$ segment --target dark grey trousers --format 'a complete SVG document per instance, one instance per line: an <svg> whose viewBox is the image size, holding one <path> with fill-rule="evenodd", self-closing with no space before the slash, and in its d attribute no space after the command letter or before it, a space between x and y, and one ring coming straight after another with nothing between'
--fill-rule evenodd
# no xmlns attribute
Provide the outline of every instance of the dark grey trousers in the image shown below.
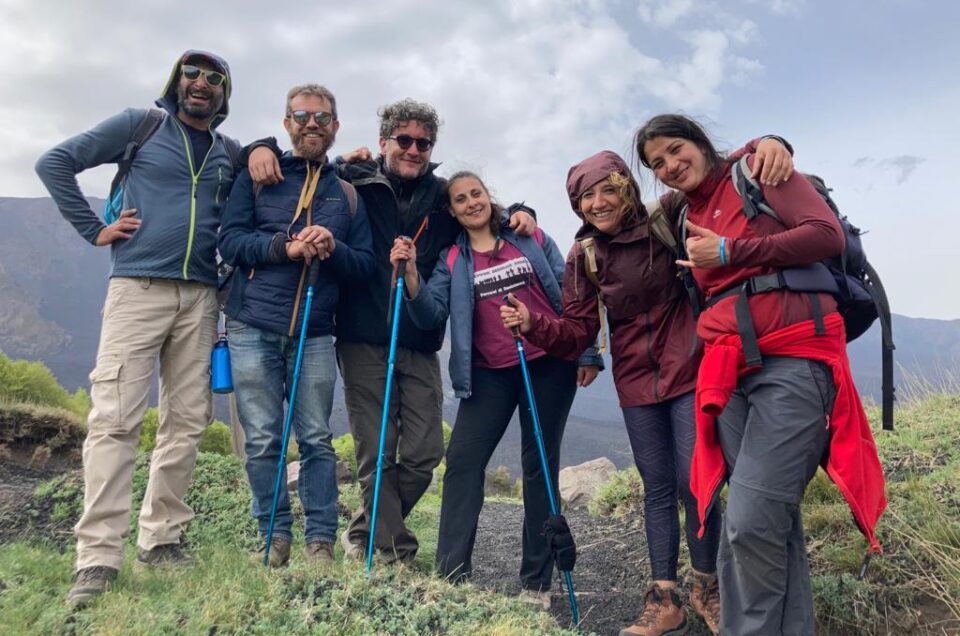
<svg viewBox="0 0 960 636"><path fill-rule="evenodd" d="M799 358L765 357L762 371L741 378L729 403L717 421L719 438L728 470L729 488L718 560L718 570L721 595L721 633L739 636L813 635L815 631L814 611L800 506L803 493L825 453L829 441L828 418L836 393L830 370L821 363Z"/></svg>
<svg viewBox="0 0 960 636"><path fill-rule="evenodd" d="M405 526L405 519L431 483L433 471L443 457L442 418L442 390L438 356L434 353L424 353L397 347L384 451L384 460L378 506L375 546L386 561L413 558L419 546L416 536ZM368 544L389 347L339 341L337 348L351 432L353 436L364 506L351 521L347 530L350 541L365 548Z"/></svg>

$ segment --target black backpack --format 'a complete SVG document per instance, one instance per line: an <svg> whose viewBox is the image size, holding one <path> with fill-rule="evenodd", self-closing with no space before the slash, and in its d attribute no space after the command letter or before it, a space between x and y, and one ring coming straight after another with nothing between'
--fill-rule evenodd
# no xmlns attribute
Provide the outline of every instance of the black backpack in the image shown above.
<svg viewBox="0 0 960 636"><path fill-rule="evenodd" d="M845 236L845 247L839 255L806 266L786 268L767 275L753 277L737 287L711 298L708 306L728 296L739 295L744 302L737 302L737 322L748 364L761 364L760 354L746 299L750 295L784 288L810 294L818 333L823 333L822 313L815 292L833 293L845 323L847 343L858 338L879 318L881 326L882 392L882 425L884 430L893 430L893 404L895 400L892 324L888 299L877 272L868 261L861 242L862 231L842 215L830 195L831 190L819 176L804 175L837 217ZM745 156L732 165L731 178L743 204L743 213L751 220L764 213L782 223L774 209L765 201L761 187L753 178ZM680 223L682 229L686 213L684 209ZM680 244L685 245L685 231Z"/></svg>

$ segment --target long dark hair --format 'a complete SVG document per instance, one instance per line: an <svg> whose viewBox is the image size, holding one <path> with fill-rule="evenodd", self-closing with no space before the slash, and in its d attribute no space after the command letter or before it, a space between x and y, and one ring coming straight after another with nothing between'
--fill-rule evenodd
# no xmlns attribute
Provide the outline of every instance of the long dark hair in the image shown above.
<svg viewBox="0 0 960 636"><path fill-rule="evenodd" d="M491 232L495 238L495 246L490 258L496 258L499 253L501 244L500 231L501 233L501 220L504 210L501 204L494 199L484 181L474 172L467 170L463 170L457 172L448 178L446 186L446 191L448 199L448 205L450 202L450 193L452 186L456 181L468 178L476 179L490 199L491 207L491 214L488 221Z"/></svg>
<svg viewBox="0 0 960 636"><path fill-rule="evenodd" d="M650 168L644 149L645 143L654 139L662 137L672 137L684 139L693 142L701 151L705 157L708 169L712 170L722 165L726 160L724 156L719 153L701 125L693 119L679 114L663 114L653 117L641 126L635 135L634 143L639 166Z"/></svg>

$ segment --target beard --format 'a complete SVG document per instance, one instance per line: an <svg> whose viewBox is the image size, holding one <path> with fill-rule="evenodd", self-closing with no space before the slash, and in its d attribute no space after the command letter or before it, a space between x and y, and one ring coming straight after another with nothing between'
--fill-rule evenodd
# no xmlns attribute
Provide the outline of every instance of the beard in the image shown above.
<svg viewBox="0 0 960 636"><path fill-rule="evenodd" d="M222 91L215 91L208 88L204 89L199 89L188 86L179 86L177 91L178 101L178 108L190 116L198 119L205 120L209 119L215 114L219 112L223 104L224 96ZM203 96L208 100L204 103L193 103L188 100L191 94Z"/></svg>
<svg viewBox="0 0 960 636"><path fill-rule="evenodd" d="M319 133L324 135L319 144L308 142L306 138L306 131L292 131L290 134L292 144L298 156L302 157L307 160L316 162L323 160L335 140L335 133L323 130Z"/></svg>

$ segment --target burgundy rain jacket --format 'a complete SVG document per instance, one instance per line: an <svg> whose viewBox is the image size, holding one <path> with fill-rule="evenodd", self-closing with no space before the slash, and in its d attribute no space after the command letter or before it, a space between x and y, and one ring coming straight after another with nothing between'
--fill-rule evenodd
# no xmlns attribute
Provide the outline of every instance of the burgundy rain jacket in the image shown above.
<svg viewBox="0 0 960 636"><path fill-rule="evenodd" d="M677 276L674 252L650 233L646 210L640 204L638 214L627 222L616 236L605 235L586 222L577 233L577 241L568 254L563 282L563 311L560 317L532 314L532 330L524 336L553 355L573 360L594 342L600 328L597 290L587 276L581 238L593 237L601 292L607 309L614 380L621 407L643 406L670 399L694 390L702 348L695 335L695 320L681 280ZM639 192L628 166L615 152L603 151L574 166L569 172L567 188L573 210L580 216L578 200L585 190L616 172L629 179ZM676 210L667 213L672 226L676 226Z"/></svg>

